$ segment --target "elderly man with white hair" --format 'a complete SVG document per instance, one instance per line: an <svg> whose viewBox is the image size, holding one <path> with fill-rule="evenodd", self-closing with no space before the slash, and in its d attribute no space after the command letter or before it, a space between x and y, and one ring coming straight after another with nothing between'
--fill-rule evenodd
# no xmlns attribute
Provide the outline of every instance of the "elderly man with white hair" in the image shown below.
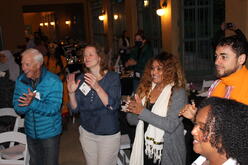
<svg viewBox="0 0 248 165"><path fill-rule="evenodd" d="M61 81L58 76L48 71L43 65L43 55L36 49L31 48L26 50L22 54L22 58L21 62L22 66L23 74L18 77L15 88L13 100L13 104L16 112L20 114L24 114L25 118L25 132L27 136L28 147L30 155L30 165L58 165L59 141L60 136L62 129L60 107L61 107L62 99L63 86Z"/></svg>

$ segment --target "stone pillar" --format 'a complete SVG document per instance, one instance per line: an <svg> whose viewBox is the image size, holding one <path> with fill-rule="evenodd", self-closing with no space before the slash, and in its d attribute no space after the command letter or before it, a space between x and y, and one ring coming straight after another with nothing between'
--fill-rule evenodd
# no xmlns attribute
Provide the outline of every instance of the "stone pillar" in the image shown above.
<svg viewBox="0 0 248 165"><path fill-rule="evenodd" d="M161 22L162 42L162 46L163 50L164 50L178 56L181 53L179 49L180 47L181 35L181 31L179 25L178 25L180 21L181 16L180 1L178 0L167 0L167 7L165 8L166 12L165 15L161 16ZM161 7L164 1L165 0L160 0Z"/></svg>
<svg viewBox="0 0 248 165"><path fill-rule="evenodd" d="M138 29L137 20L137 13L136 0L125 0L125 10L127 29L126 28L128 36L130 36L130 41L132 46L134 43L134 36Z"/></svg>
<svg viewBox="0 0 248 165"><path fill-rule="evenodd" d="M106 16L103 23L104 23L104 32L106 37L106 41L107 41L105 45L105 47L110 48L108 49L112 48L113 44L113 14L111 8L111 0L103 0L103 9L105 13Z"/></svg>
<svg viewBox="0 0 248 165"><path fill-rule="evenodd" d="M86 35L85 33L86 42L90 42L89 43L93 41L93 32L92 23L92 19L91 8L90 1L85 1L84 6L84 21L85 29Z"/></svg>

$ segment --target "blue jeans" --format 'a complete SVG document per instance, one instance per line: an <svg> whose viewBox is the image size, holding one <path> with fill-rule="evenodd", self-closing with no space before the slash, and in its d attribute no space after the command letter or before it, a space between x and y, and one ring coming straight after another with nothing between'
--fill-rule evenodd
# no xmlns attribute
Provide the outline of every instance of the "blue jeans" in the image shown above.
<svg viewBox="0 0 248 165"><path fill-rule="evenodd" d="M57 135L57 136L46 139L34 139L30 137L27 136L27 138L28 148L30 156L30 162L29 160L30 165L58 165L59 146L59 143L60 135Z"/></svg>

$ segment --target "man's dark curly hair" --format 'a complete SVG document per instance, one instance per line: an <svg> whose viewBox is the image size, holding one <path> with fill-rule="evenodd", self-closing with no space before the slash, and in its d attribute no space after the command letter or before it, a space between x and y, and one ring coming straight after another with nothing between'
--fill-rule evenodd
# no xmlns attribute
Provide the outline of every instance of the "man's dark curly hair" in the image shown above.
<svg viewBox="0 0 248 165"><path fill-rule="evenodd" d="M218 42L217 47L220 46L230 46L233 50L234 52L237 56L238 57L243 54L245 54L247 59L248 51L248 45L247 41L244 40L237 35L232 35L234 36L231 36L223 38Z"/></svg>
<svg viewBox="0 0 248 165"><path fill-rule="evenodd" d="M248 106L233 100L224 99L224 98L211 97L202 101L199 108L204 108L202 107L210 106L211 109L208 114L207 121L205 127L205 134L209 135L210 139L210 143L213 147L217 148L217 151L222 154L226 153L227 158L231 158L235 159L242 165L248 165Z"/></svg>

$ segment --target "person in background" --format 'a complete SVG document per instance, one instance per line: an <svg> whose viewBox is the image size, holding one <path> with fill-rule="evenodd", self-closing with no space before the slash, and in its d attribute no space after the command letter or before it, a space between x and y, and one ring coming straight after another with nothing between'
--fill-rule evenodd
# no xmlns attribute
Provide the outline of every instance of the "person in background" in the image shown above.
<svg viewBox="0 0 248 165"><path fill-rule="evenodd" d="M177 115L182 107L187 103L187 98L185 90L185 80L178 59L169 53L163 52L148 62L135 95L135 100L131 100L127 105L127 111L138 115L139 120L136 129L136 133L130 160L130 165L150 165L154 164L171 165L185 165L186 157L186 152L184 138L184 129L182 119Z"/></svg>
<svg viewBox="0 0 248 165"><path fill-rule="evenodd" d="M139 32L135 34L135 45L130 51L130 57L127 62L126 61L125 67L131 67L134 72L133 87L133 91L135 91L139 83L139 81L143 73L145 66L149 59L151 59L153 56L153 49L151 45L146 39L142 31L139 31Z"/></svg>
<svg viewBox="0 0 248 165"><path fill-rule="evenodd" d="M248 137L248 106L244 104L231 100L220 98L213 97L202 101L199 110L197 111L195 125L192 131L192 134L194 138L193 144L193 148L195 152L196 152L202 155L196 159L192 165L244 165L248 164L248 145L247 141Z"/></svg>
<svg viewBox="0 0 248 165"><path fill-rule="evenodd" d="M66 74L65 69L67 65L67 61L65 57L63 55L64 52L59 48L57 44L53 43L50 43L48 46L48 52L47 56L44 56L44 63L47 69L51 72L58 75L62 81L63 83L63 101L61 110L62 116L67 116L69 111L67 106L69 102L69 98L68 93L66 81Z"/></svg>
<svg viewBox="0 0 248 165"><path fill-rule="evenodd" d="M19 114L24 114L25 123L24 124L27 137L28 148L30 156L30 165L58 165L59 147L59 143L60 135L62 131L62 125L60 109L62 101L63 86L61 81L58 76L48 71L43 65L43 55L36 49L31 48L26 50L22 54L22 66L23 74L20 75L16 81L15 89L13 99L13 104L15 111Z"/></svg>
<svg viewBox="0 0 248 165"><path fill-rule="evenodd" d="M124 66L126 62L129 58L129 52L130 44L130 40L128 36L127 38L127 32L125 29L122 33L122 35L120 39L119 40L119 52L121 59L121 61L123 65Z"/></svg>
<svg viewBox="0 0 248 165"><path fill-rule="evenodd" d="M69 94L70 106L72 112L80 112L80 125L79 129L80 137L79 137L86 161L87 165L116 165L120 144L120 132L118 114L120 109L121 91L120 79L118 74L109 70L106 61L106 55L103 49L97 45L93 44L89 44L83 50L83 62L85 66L85 73L82 73L75 81L75 74L70 74L67 79L67 85Z"/></svg>
<svg viewBox="0 0 248 165"><path fill-rule="evenodd" d="M238 36L234 35L236 36L231 36L224 38L220 40L216 48L215 55L215 59L216 75L219 79L215 81L209 89L208 97L212 97L214 96L224 98L232 99L245 104L248 105L248 71L245 65L244 65L246 61L248 50L247 42L243 40ZM188 104L181 110L179 115L181 115L193 121L194 121L195 115L197 109L195 105Z"/></svg>
<svg viewBox="0 0 248 165"><path fill-rule="evenodd" d="M0 52L0 108L12 107L12 101L15 83L16 80L19 75L20 71L20 69L18 65L16 63L14 58L12 54L9 50L3 50L1 51Z"/></svg>
<svg viewBox="0 0 248 165"><path fill-rule="evenodd" d="M216 49L216 45L217 46L219 41L225 37L225 31L231 31L241 39L241 40L246 41L247 41L246 37L241 30L237 28L237 26L233 23L230 22L228 23L223 22L220 27L220 28L215 34L213 39L212 40L212 45L214 50Z"/></svg>
<svg viewBox="0 0 248 165"><path fill-rule="evenodd" d="M34 48L38 50L38 51L42 53L43 56L47 56L48 52L48 50L45 37L35 37L34 39L35 47Z"/></svg>
<svg viewBox="0 0 248 165"><path fill-rule="evenodd" d="M36 46L35 42L33 41L35 40L33 35L32 34L28 34L26 38L25 37L26 41L26 49L31 48L35 48Z"/></svg>
<svg viewBox="0 0 248 165"><path fill-rule="evenodd" d="M8 108L13 107L12 102L15 85L15 82L17 78L19 75L20 69L18 64L16 64L15 60L12 54L9 50L4 50L0 51L0 108ZM1 117L0 118L0 132L3 132L12 130L14 126L15 122L15 118L10 116L3 116Z"/></svg>

